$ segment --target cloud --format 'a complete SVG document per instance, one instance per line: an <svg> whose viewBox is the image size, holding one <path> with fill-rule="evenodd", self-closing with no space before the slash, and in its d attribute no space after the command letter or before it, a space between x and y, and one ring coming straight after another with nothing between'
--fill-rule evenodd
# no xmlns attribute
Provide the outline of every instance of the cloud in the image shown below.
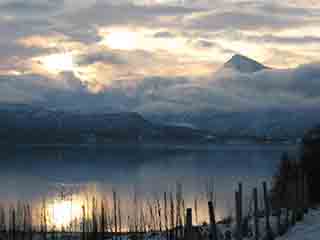
<svg viewBox="0 0 320 240"><path fill-rule="evenodd" d="M0 4L0 12L3 14L11 14L9 15L14 16L17 18L37 18L45 16L49 17L48 16L48 14L53 14L58 12L56 11L63 9L64 1L65 0L54 0L46 1L48 0L39 1L31 0L25 1L20 0L16 1L11 1Z"/></svg>
<svg viewBox="0 0 320 240"><path fill-rule="evenodd" d="M206 15L192 20L189 26L192 28L204 29L217 31L225 29L236 29L247 30L268 29L272 29L276 30L290 28L294 26L301 26L307 22L302 20L283 16L281 19L271 15L264 15L256 13L249 13L233 11L227 11L225 12L216 12L210 13Z"/></svg>
<svg viewBox="0 0 320 240"><path fill-rule="evenodd" d="M76 64L81 65L88 65L93 64L97 62L102 62L102 63L118 65L126 64L128 62L119 55L114 54L116 53L108 52L94 52L96 53L92 53L84 55L77 56L76 60Z"/></svg>
<svg viewBox="0 0 320 240"><path fill-rule="evenodd" d="M68 13L61 17L69 23L73 23L81 26L82 25L86 26L95 24L98 25L106 26L122 24L134 25L139 23L144 25L153 24L158 21L159 17L167 17L171 16L175 17L190 14L196 12L202 11L202 9L184 7L182 6L175 6L157 5L145 6L129 4L111 4L107 3L97 2L97 3L87 8L79 10L74 13Z"/></svg>
<svg viewBox="0 0 320 240"><path fill-rule="evenodd" d="M315 100L319 102L320 98L316 92L320 90L320 64L309 64L300 66L294 69L280 70L270 69L272 70L266 70L251 74L246 74L235 72L220 73L216 76L215 76L213 85L221 87L226 91L232 92L238 95L246 95L249 97L254 97L253 100L260 104L261 107L275 105L279 105L283 104L292 106L302 104L306 102Z"/></svg>
<svg viewBox="0 0 320 240"><path fill-rule="evenodd" d="M160 32L158 32L154 34L154 37L157 38L174 38L176 35L170 32L164 31Z"/></svg>
<svg viewBox="0 0 320 240"><path fill-rule="evenodd" d="M5 43L4 43L0 41L0 62L2 62L1 60L15 59L19 61L20 59L32 57L36 55L48 53L47 49L43 49L32 47L26 47L19 44L15 42Z"/></svg>
<svg viewBox="0 0 320 240"><path fill-rule="evenodd" d="M294 69L280 70L271 69L249 74L226 70L221 71L209 78L167 77L145 77L135 80L134 86L131 79L115 81L98 93L92 93L86 83L75 76L70 72L64 72L54 79L46 78L38 75L0 76L0 88L1 102L15 102L34 103L61 109L80 109L84 111L126 111L135 111L146 114L171 114L192 113L204 111L239 112L243 111L279 108L288 109L313 107L320 103L319 93L320 89L320 63L304 65Z"/></svg>
<svg viewBox="0 0 320 240"><path fill-rule="evenodd" d="M312 86L312 81L313 83L316 78L320 79L320 66L316 65L306 65L296 68L298 69L284 70L276 70L266 71L259 73L253 75L252 78L247 81L246 80L242 83L252 84L252 87L262 91L280 92L286 92L290 93L294 95L300 95L306 97L312 96L309 94L314 90L311 88L319 88L320 84Z"/></svg>
<svg viewBox="0 0 320 240"><path fill-rule="evenodd" d="M4 75L0 77L1 95L1 101L4 102L27 103L31 104L36 101L45 101L45 96L48 91L54 91L58 89L58 84L57 86L55 82L38 75L9 76ZM64 89L63 87L59 89Z"/></svg>
<svg viewBox="0 0 320 240"><path fill-rule="evenodd" d="M147 88L140 89L136 96L144 96L144 100L139 102L143 103L137 107L138 111L150 113L169 112L196 112L205 109L209 110L232 111L246 111L249 109L269 109L282 107L285 108L294 108L310 106L314 106L314 102L320 102L320 98L318 93L320 90L320 64L311 64L301 66L295 69L281 70L267 70L251 74L246 74L233 71L224 71L220 72L208 79L188 79L180 82L172 79L173 83L169 84L170 80L157 79L157 82L162 82L163 84L152 85ZM145 79L141 85L148 86L144 81L154 82L149 79Z"/></svg>
<svg viewBox="0 0 320 240"><path fill-rule="evenodd" d="M214 46L215 44L212 42L204 40L199 40L198 42L198 46L205 48L210 48Z"/></svg>
<svg viewBox="0 0 320 240"><path fill-rule="evenodd" d="M275 35L271 33L263 34L258 34L252 35L248 34L244 34L240 32L238 32L232 36L235 38L233 39L244 40L252 43L256 43L261 44L261 43L268 44L281 45L285 46L292 45L297 45L301 46L305 45L318 44L320 43L320 36L314 36L310 35L302 36L283 36Z"/></svg>
<svg viewBox="0 0 320 240"><path fill-rule="evenodd" d="M78 106L87 106L84 99L97 106L108 105L119 105L121 109L143 111L147 109L178 111L213 107L219 109L236 109L282 105L307 104L319 101L317 96L319 72L318 64L304 65L294 69L284 69L299 64L319 60L318 52L320 41L319 28L320 18L318 6L307 0L299 1L239 1L227 0L209 1L205 0L167 1L112 0L108 1L80 0L75 5L73 0L0 0L0 74L11 80L3 81L3 93L2 100L9 99L40 99L53 105L70 105L68 101ZM212 72L223 62L233 54L238 52L252 56L265 64L283 69L266 71L250 75L235 73L229 73L224 76L211 76ZM76 67L72 73L61 73L53 78L44 67L33 61L51 54L60 54L65 52L73 56ZM113 47L104 40L112 37ZM131 40L122 36L134 36ZM95 95L87 89L95 89ZM106 30L105 34L101 35L102 28Z"/></svg>
<svg viewBox="0 0 320 240"><path fill-rule="evenodd" d="M320 19L318 15L313 13L311 9L284 4L279 4L262 2L246 1L237 3L227 4L219 9L210 10L207 13L196 15L188 20L187 25L192 28L201 29L205 29L215 31L226 29L245 30L252 30L256 31L257 29L266 30L271 30L274 32L289 28L299 27L311 24L318 24Z"/></svg>
<svg viewBox="0 0 320 240"><path fill-rule="evenodd" d="M47 35L50 30L50 26L51 26L50 22L46 19L40 19L42 20L36 19L20 20L18 19L8 19L10 20L6 20L0 21L0 32L2 33L1 37L0 42L14 42L18 40L19 38L26 37L38 34L39 35Z"/></svg>

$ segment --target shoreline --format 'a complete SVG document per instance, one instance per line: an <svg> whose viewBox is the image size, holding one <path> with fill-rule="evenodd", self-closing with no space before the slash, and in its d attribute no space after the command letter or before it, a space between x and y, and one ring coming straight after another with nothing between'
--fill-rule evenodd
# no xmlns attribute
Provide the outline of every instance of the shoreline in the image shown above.
<svg viewBox="0 0 320 240"><path fill-rule="evenodd" d="M145 150L143 149L175 150L206 151L204 150L235 149L233 150L241 149L244 147L249 147L253 149L257 148L257 150L261 148L270 148L274 149L278 148L288 148L288 150L295 150L299 149L300 144L294 143L284 143L280 142L268 143L242 142L244 143L172 143L114 143L92 144L0 144L0 147L7 149L26 149L24 150L31 149L79 149L98 150L100 149L105 150L110 149L114 150L119 149L130 149Z"/></svg>

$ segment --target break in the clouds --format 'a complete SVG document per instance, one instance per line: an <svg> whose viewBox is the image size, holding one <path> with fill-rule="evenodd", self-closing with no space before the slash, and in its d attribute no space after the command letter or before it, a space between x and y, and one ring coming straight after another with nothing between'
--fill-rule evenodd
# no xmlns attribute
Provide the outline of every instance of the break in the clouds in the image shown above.
<svg viewBox="0 0 320 240"><path fill-rule="evenodd" d="M317 94L320 89L319 81L320 17L320 6L317 2L309 0L259 1L223 0L212 1L202 0L112 0L107 1L41 0L0 0L0 46L1 102L26 102L66 107L73 105L89 109L104 108L144 112L153 111L179 111L211 108L229 110L280 106L315 105L320 101ZM255 73L224 72L220 67L235 54L246 55L269 67L270 69Z"/></svg>

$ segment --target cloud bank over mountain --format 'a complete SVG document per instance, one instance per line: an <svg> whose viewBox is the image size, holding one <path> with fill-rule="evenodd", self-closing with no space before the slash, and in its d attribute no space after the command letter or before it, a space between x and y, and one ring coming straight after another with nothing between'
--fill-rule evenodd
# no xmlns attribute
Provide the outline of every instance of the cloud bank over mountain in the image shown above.
<svg viewBox="0 0 320 240"><path fill-rule="evenodd" d="M319 104L320 76L319 54L320 40L320 5L311 0L289 1L250 0L246 1L220 0L216 1L198 0L173 1L139 0L81 1L64 0L44 1L0 0L0 31L2 35L0 42L0 103L23 103L46 106L51 108L97 112L104 111L111 112L136 111L148 116L161 114L166 121L168 115L183 116L177 120L182 121L194 114L251 112L278 109L297 111L304 109L317 109Z"/></svg>
<svg viewBox="0 0 320 240"><path fill-rule="evenodd" d="M57 80L42 77L37 75L17 76L2 76L0 83L0 93L2 101L15 102L26 102L51 106L56 108L77 109L88 111L103 109L113 109L113 111L136 111L144 113L149 112L183 112L188 111L192 112L207 109L227 111L244 111L257 109L280 108L290 108L290 109L316 106L320 100L320 65L315 63L300 66L296 68L284 70L273 69L259 66L259 71L254 70L257 63L242 56L243 68L251 68L247 64L253 64L251 73L247 71L243 72L239 71L238 58L232 59L220 68L217 72L206 78L198 78L176 77L177 78L151 76L141 79L116 81L107 88L100 92L95 94L89 91L83 83L71 72L62 72ZM113 56L95 56L81 61L95 61L100 58L108 58L113 62Z"/></svg>

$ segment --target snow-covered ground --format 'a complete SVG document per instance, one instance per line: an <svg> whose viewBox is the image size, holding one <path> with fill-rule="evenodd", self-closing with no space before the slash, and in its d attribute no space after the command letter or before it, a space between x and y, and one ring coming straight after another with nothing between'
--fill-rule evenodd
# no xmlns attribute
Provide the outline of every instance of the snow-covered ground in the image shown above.
<svg viewBox="0 0 320 240"><path fill-rule="evenodd" d="M301 223L297 223L297 225L290 229L284 236L277 238L277 240L320 240L320 211L319 209L317 210L311 210L308 215L306 215L304 219Z"/></svg>

